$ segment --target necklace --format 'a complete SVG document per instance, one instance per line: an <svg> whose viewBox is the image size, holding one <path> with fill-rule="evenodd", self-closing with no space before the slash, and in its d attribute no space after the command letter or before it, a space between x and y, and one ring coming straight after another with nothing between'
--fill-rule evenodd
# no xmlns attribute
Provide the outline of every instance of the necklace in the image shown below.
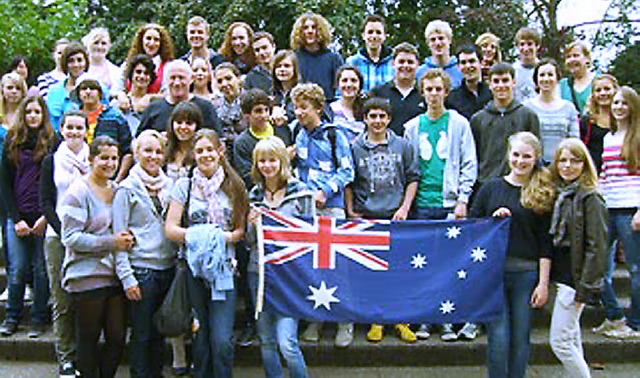
<svg viewBox="0 0 640 378"><path fill-rule="evenodd" d="M285 185L279 184L281 185L277 185L275 189L269 189L267 185L265 185L265 198L269 201L271 202L275 200L276 196L282 192L283 196L284 194Z"/></svg>

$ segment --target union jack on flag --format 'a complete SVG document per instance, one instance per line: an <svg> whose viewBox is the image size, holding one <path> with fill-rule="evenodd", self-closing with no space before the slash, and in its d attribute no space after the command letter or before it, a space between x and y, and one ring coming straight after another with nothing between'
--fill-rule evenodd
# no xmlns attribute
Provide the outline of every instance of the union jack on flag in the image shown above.
<svg viewBox="0 0 640 378"><path fill-rule="evenodd" d="M316 217L309 220L287 217L271 210L262 210L263 218L263 238L265 245L271 245L279 249L264 256L264 264L284 264L307 254L313 254L313 269L335 269L338 255L354 261L372 270L381 271L388 270L389 266L387 260L372 253L371 251L388 252L390 247L389 221L379 220L351 220L337 219L325 216Z"/></svg>

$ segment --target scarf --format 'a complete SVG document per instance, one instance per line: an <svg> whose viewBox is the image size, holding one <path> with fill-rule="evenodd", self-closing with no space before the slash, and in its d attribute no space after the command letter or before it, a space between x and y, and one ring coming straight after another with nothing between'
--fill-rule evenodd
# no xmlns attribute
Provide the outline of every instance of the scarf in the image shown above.
<svg viewBox="0 0 640 378"><path fill-rule="evenodd" d="M223 225L225 224L224 211L221 204L221 193L220 188L225 178L225 174L221 165L215 173L208 179L199 169L195 169L193 177L193 187L195 191L203 200L207 202L207 208L208 222L212 224Z"/></svg>
<svg viewBox="0 0 640 378"><path fill-rule="evenodd" d="M59 193L64 193L69 186L74 180L87 174L90 168L90 164L88 159L89 155L89 147L85 142L77 154L72 151L68 146L67 142L63 141L59 146L53 157L54 161L54 167L53 178L55 186Z"/></svg>
<svg viewBox="0 0 640 378"><path fill-rule="evenodd" d="M571 220L571 216L573 212L573 202L572 200L580 184L577 181L566 186L560 188L559 194L556 200L554 207L553 215L549 232L552 236L554 245L560 247L570 247L570 241L568 233L568 225Z"/></svg>
<svg viewBox="0 0 640 378"><path fill-rule="evenodd" d="M139 163L136 163L131 169L129 173L130 176L136 178L142 182L147 191L157 193L157 197L160 199L163 209L167 208L169 197L169 187L172 182L160 168L158 175L154 177L150 175L141 167Z"/></svg>

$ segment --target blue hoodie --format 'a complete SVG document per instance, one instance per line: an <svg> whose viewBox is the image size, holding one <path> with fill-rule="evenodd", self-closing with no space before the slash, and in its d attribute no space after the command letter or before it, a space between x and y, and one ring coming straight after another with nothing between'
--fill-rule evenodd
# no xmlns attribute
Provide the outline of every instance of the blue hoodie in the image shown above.
<svg viewBox="0 0 640 378"><path fill-rule="evenodd" d="M431 55L425 59L423 64L419 67L416 73L416 77L418 81L427 70L437 68L441 68L450 76L451 80L451 86L450 90L455 89L461 85L464 77L460 70L458 69L457 65L458 61L456 56L452 56L448 64L443 67L433 62Z"/></svg>

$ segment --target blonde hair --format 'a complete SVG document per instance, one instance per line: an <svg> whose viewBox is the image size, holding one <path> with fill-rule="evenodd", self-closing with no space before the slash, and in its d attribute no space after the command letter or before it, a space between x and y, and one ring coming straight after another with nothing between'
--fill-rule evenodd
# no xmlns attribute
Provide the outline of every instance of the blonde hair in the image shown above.
<svg viewBox="0 0 640 378"><path fill-rule="evenodd" d="M563 182L562 178L560 176L558 166L560 156L562 151L566 150L585 164L579 178L580 186L586 189L595 189L598 185L598 177L595 165L587 148L581 140L577 138L567 138L562 140L556 149L550 170L552 177L555 182Z"/></svg>
<svg viewBox="0 0 640 378"><path fill-rule="evenodd" d="M592 84L592 92L587 101L586 107L588 115L596 115L600 114L600 110L595 97L595 88L598 82L607 80L611 82L612 85L616 92L620 88L617 79L613 75L609 74L600 74L593 79ZM612 124L612 117L611 122Z"/></svg>
<svg viewBox="0 0 640 378"><path fill-rule="evenodd" d="M627 86L621 86L616 93L620 93L623 98L627 103L629 108L629 117L628 126L624 136L621 153L622 159L627 163L629 172L637 172L640 168L640 97L636 91L632 88ZM611 125L611 130L616 133L618 130L617 122L614 117L614 121Z"/></svg>
<svg viewBox="0 0 640 378"><path fill-rule="evenodd" d="M0 83L0 123L4 122L5 111L4 86L9 83L13 84L19 88L22 95L23 100L27 95L28 90L27 85L24 79L18 73L14 72L10 72L2 76ZM44 110L47 111L46 107ZM7 126L12 126L10 125L4 125Z"/></svg>
<svg viewBox="0 0 640 378"><path fill-rule="evenodd" d="M500 46L500 38L495 35L495 34L488 32L482 34L476 39L475 44L481 48L490 45L494 46L496 50L496 55L495 59L493 63L498 63L502 61L502 56Z"/></svg>
<svg viewBox="0 0 640 378"><path fill-rule="evenodd" d="M291 91L290 96L294 104L300 101L307 101L311 103L316 109L321 110L323 109L325 101L324 91L322 89L318 84L312 83L306 83L302 84L297 84Z"/></svg>
<svg viewBox="0 0 640 378"><path fill-rule="evenodd" d="M275 136L272 136L257 143L253 151L252 158L252 162L251 176L255 184L260 183L264 188L265 184L265 180L264 177L258 168L258 162L261 156L274 156L280 161L280 167L277 176L278 181L281 183L285 183L292 177L290 160L288 152L284 143L281 139Z"/></svg>
<svg viewBox="0 0 640 378"><path fill-rule="evenodd" d="M428 40L430 35L435 32L445 34L451 42L452 38L452 29L450 25L445 21L436 19L428 23L425 29L424 35L426 40Z"/></svg>
<svg viewBox="0 0 640 378"><path fill-rule="evenodd" d="M294 23L290 37L290 41L291 49L295 50L304 46L303 29L304 23L308 20L315 22L318 37L318 41L322 49L323 48L327 48L332 41L332 33L331 26L327 20L322 16L318 14L310 12L306 12L296 19L295 23Z"/></svg>
<svg viewBox="0 0 640 378"><path fill-rule="evenodd" d="M139 151L143 142L149 139L154 139L158 140L162 148L163 156L164 157L166 143L166 139L159 131L148 129L141 132L138 136L132 143L132 149L135 160L139 162Z"/></svg>
<svg viewBox="0 0 640 378"><path fill-rule="evenodd" d="M97 27L99 28L94 28L90 30L90 32L81 39L82 43L86 47L87 51L91 51L91 45L95 42L101 38L105 38L108 42L109 46L111 44L110 37L109 33L107 29L103 27Z"/></svg>
<svg viewBox="0 0 640 378"><path fill-rule="evenodd" d="M542 166L540 162L540 158L542 154L542 147L538 138L532 132L519 132L512 135L508 138L508 159L514 144L521 143L532 147L535 153L536 162L533 169L529 183L521 188L521 195L520 202L523 207L532 210L537 213L542 213L552 211L555 198L555 190L550 171Z"/></svg>
<svg viewBox="0 0 640 378"><path fill-rule="evenodd" d="M588 58L588 59L590 63L592 59L591 56L591 51L589 47L582 41L574 41L566 46L566 47L563 54L563 58L566 60L567 57L570 52L575 49L578 48L584 56Z"/></svg>

